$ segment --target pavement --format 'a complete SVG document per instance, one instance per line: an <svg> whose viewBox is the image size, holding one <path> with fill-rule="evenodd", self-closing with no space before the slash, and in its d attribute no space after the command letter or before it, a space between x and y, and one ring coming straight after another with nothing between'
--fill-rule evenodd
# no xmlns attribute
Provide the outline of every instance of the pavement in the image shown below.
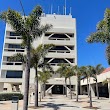
<svg viewBox="0 0 110 110"><path fill-rule="evenodd" d="M53 96L48 96L44 97L40 103L39 101L39 108L33 108L34 104L33 101L30 101L28 110L90 110L92 109L86 108L84 108L89 106L89 100L88 96L84 95L80 95L79 98L79 102L76 102L76 99L74 95L72 100L71 98L70 100L70 96L67 97L63 95L51 95ZM109 102L108 98L100 98L98 101L97 97L94 97L93 100L93 106L94 108L92 110L110 110L110 100ZM12 108L14 107L13 106L11 101L0 101L0 110L16 110ZM17 110L22 110L23 103L22 99L20 102L19 100L19 109ZM97 109L98 108L100 109Z"/></svg>

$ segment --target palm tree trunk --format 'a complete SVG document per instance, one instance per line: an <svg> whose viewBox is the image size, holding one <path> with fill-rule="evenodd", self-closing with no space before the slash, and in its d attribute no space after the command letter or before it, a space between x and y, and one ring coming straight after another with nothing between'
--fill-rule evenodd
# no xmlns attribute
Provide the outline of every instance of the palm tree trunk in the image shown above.
<svg viewBox="0 0 110 110"><path fill-rule="evenodd" d="M77 78L77 86L76 84L77 88L76 100L78 103L78 92L79 92L78 88L79 90L78 85L78 75Z"/></svg>
<svg viewBox="0 0 110 110"><path fill-rule="evenodd" d="M36 73L35 77L36 75L35 82L35 107L38 107L38 79L37 68L35 68L35 73Z"/></svg>
<svg viewBox="0 0 110 110"><path fill-rule="evenodd" d="M97 99L99 99L99 93L97 80L97 75L96 77L96 89L97 95Z"/></svg>
<svg viewBox="0 0 110 110"><path fill-rule="evenodd" d="M90 78L89 79L89 91L90 103L90 107L92 107L92 100L91 89Z"/></svg>
<svg viewBox="0 0 110 110"><path fill-rule="evenodd" d="M71 81L69 76L69 80L70 88L70 94L72 100L72 94L71 85Z"/></svg>
<svg viewBox="0 0 110 110"><path fill-rule="evenodd" d="M67 79L65 77L65 88L66 92L65 90L66 94L66 98L67 96Z"/></svg>
<svg viewBox="0 0 110 110"><path fill-rule="evenodd" d="M43 98L43 94L44 96L43 89L43 83L42 86L42 100Z"/></svg>
<svg viewBox="0 0 110 110"><path fill-rule="evenodd" d="M89 96L89 88L88 77L87 78L87 88L88 98Z"/></svg>
<svg viewBox="0 0 110 110"><path fill-rule="evenodd" d="M42 84L40 84L40 101L41 103L41 99L42 91Z"/></svg>
<svg viewBox="0 0 110 110"><path fill-rule="evenodd" d="M28 110L28 99L29 91L29 87L30 73L30 41L28 37L27 41L27 45L28 44L26 48L26 53L27 51L26 55L27 53L26 67L25 78L25 82L24 95L24 99L22 100L24 100L23 104L24 102L23 106L23 110Z"/></svg>
<svg viewBox="0 0 110 110"><path fill-rule="evenodd" d="M45 94L46 88L46 84L44 82L44 97L46 96L46 92Z"/></svg>

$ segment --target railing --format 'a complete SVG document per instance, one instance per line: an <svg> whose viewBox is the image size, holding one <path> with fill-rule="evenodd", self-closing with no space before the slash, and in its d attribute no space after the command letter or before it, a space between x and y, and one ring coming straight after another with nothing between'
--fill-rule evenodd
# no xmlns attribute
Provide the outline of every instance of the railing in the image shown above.
<svg viewBox="0 0 110 110"><path fill-rule="evenodd" d="M66 50L50 50L47 52L58 53L70 53L70 51Z"/></svg>
<svg viewBox="0 0 110 110"><path fill-rule="evenodd" d="M68 38L50 38L47 40L71 40Z"/></svg>
<svg viewBox="0 0 110 110"><path fill-rule="evenodd" d="M22 65L22 62L15 62L3 61L3 65Z"/></svg>
<svg viewBox="0 0 110 110"><path fill-rule="evenodd" d="M22 39L21 36L6 36L7 39Z"/></svg>
<svg viewBox="0 0 110 110"><path fill-rule="evenodd" d="M60 63L50 63L51 66L60 66ZM69 66L71 64L67 63L63 63L66 64Z"/></svg>
<svg viewBox="0 0 110 110"><path fill-rule="evenodd" d="M21 49L9 48L4 48L4 51L17 52L24 52L25 50L26 49Z"/></svg>

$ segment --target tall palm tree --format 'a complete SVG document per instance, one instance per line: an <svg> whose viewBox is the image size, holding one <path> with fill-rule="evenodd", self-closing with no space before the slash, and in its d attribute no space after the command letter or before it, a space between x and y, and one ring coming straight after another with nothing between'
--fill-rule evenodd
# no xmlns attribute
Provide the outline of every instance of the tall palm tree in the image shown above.
<svg viewBox="0 0 110 110"><path fill-rule="evenodd" d="M96 32L93 33L85 40L89 43L99 43L97 42L104 44L104 43L107 44L106 53L107 60L109 65L110 65L110 9L107 8L105 11L103 20L99 21L97 25L97 29Z"/></svg>
<svg viewBox="0 0 110 110"><path fill-rule="evenodd" d="M92 104L92 100L91 87L90 79L92 75L94 72L94 67L92 66L87 66L86 70L87 68L87 70L89 81L89 93L90 103L90 107L94 106Z"/></svg>
<svg viewBox="0 0 110 110"><path fill-rule="evenodd" d="M101 73L104 69L101 64L96 65L93 69L93 73L92 76L94 79L96 83L96 89L97 97L99 100L99 93L98 86L97 81L98 83L97 79L97 75L101 74Z"/></svg>
<svg viewBox="0 0 110 110"><path fill-rule="evenodd" d="M40 62L41 59L45 57L48 52L48 50L52 48L54 45L52 44L44 44L46 45L40 44L36 49L32 47L31 48L31 54L30 63L30 67L35 69L35 78L36 76L35 81L35 107L39 106L38 105L38 74L37 76L38 67L43 69L44 71L46 69L52 71L53 73L53 70L48 63L42 62ZM14 55L10 57L10 61L19 61L23 63L24 66L26 62L26 55L19 53L15 54Z"/></svg>
<svg viewBox="0 0 110 110"><path fill-rule="evenodd" d="M70 91L70 94L72 100L72 93L71 82L71 78L74 74L72 66L67 66L65 69L65 73L67 77L68 78L69 78Z"/></svg>
<svg viewBox="0 0 110 110"><path fill-rule="evenodd" d="M88 98L89 96L89 75L87 71L87 67L86 66L82 66L81 68L80 66L80 70L83 77L82 79L85 79L86 77L87 81L87 88Z"/></svg>
<svg viewBox="0 0 110 110"><path fill-rule="evenodd" d="M76 84L77 88L76 92L77 90L76 94L76 100L78 103L78 95L79 91L78 90L79 90L78 86L79 88L78 84L79 86L79 82L81 74L80 68L76 65L77 66L73 66L73 71L77 78L77 86Z"/></svg>
<svg viewBox="0 0 110 110"><path fill-rule="evenodd" d="M65 82L66 92L66 98L67 96L67 77L69 79L70 91L71 98L72 100L72 96L71 83L71 75L72 77L74 73L73 72L72 67L67 65L68 64L64 64L62 63L59 68L58 68L56 72L59 73L60 73L60 77L64 77L65 78Z"/></svg>
<svg viewBox="0 0 110 110"><path fill-rule="evenodd" d="M46 84L47 82L48 84L48 78L49 80L51 76L52 78L52 75L50 71L38 71L38 78L41 83L43 83L42 86L43 84L43 89L44 95L45 97ZM42 93L42 92L41 91L41 93Z"/></svg>
<svg viewBox="0 0 110 110"><path fill-rule="evenodd" d="M1 13L0 15L0 19L4 20L6 22L11 25L11 26L15 31L17 33L21 36L22 36L22 40L24 45L25 43L26 51L26 57L27 55L26 64L25 83L24 98L23 110L27 110L28 108L28 101L29 87L30 71L30 47L32 43L36 38L40 37L43 33L49 29L50 29L51 25L49 25L41 26L40 21L42 19L40 19L42 12L42 8L40 6L36 6L29 15L30 16L25 17L24 15L24 17L18 12L14 10L10 9L9 9L6 11Z"/></svg>
<svg viewBox="0 0 110 110"><path fill-rule="evenodd" d="M43 59L46 55L48 53L48 49L49 51L53 46L53 44L51 44L41 45L43 44L39 45L35 50L34 48L32 49L31 58L31 68L32 66L35 70L35 78L36 76L35 81L35 107L38 107L38 76L37 72L38 70L38 66L42 64L42 65L46 66L45 63L41 62L41 58L43 61Z"/></svg>
<svg viewBox="0 0 110 110"><path fill-rule="evenodd" d="M66 96L67 98L67 78L68 78L66 74L65 73L65 69L67 66L68 65L63 63L59 65L60 67L56 70L57 71L55 72L60 74L60 77L64 77L65 79L65 84Z"/></svg>

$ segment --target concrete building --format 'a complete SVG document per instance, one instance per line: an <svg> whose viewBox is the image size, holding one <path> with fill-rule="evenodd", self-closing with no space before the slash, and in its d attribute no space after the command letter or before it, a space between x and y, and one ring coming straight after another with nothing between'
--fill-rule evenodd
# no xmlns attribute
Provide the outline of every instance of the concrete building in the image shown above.
<svg viewBox="0 0 110 110"><path fill-rule="evenodd" d="M97 75L98 86L99 90L99 97L107 97L108 99L108 96L110 100L110 68L108 68L106 69L99 75ZM95 83L94 78L91 77L89 82L91 85L91 90L92 96L96 96L97 95L96 92L96 81ZM86 78L82 80L81 81L81 94L87 94L87 79Z"/></svg>
<svg viewBox="0 0 110 110"><path fill-rule="evenodd" d="M49 50L48 55L43 59L46 61L50 63L54 70L55 70L59 67L58 64L63 62L68 64L71 65L77 65L77 45L76 40L77 42L76 35L76 20L70 15L65 15L47 14L43 14L41 18L41 24L52 24L53 26L51 30L42 35L42 37L33 42L34 47L36 47L40 44L55 44L55 48ZM0 81L0 91L9 91L7 92L18 91L23 92L24 82L24 72L22 64L22 62L11 62L9 61L9 57L17 53L21 53L25 54L26 52L24 47L23 49L20 45L22 41L20 36L14 32L14 31L9 24L6 24L5 35L4 44L3 49L1 66ZM58 74L57 75L53 75L53 77L48 81L47 86L46 85L47 91L45 92L50 92L56 94L63 94L65 89L65 87L64 78L60 78ZM34 69L32 67L30 74L30 90L32 89L34 85L35 73ZM74 77L71 77L72 86L74 91L76 90L76 76L72 76ZM69 86L69 82L67 79L67 83ZM69 87L68 90L69 92Z"/></svg>

